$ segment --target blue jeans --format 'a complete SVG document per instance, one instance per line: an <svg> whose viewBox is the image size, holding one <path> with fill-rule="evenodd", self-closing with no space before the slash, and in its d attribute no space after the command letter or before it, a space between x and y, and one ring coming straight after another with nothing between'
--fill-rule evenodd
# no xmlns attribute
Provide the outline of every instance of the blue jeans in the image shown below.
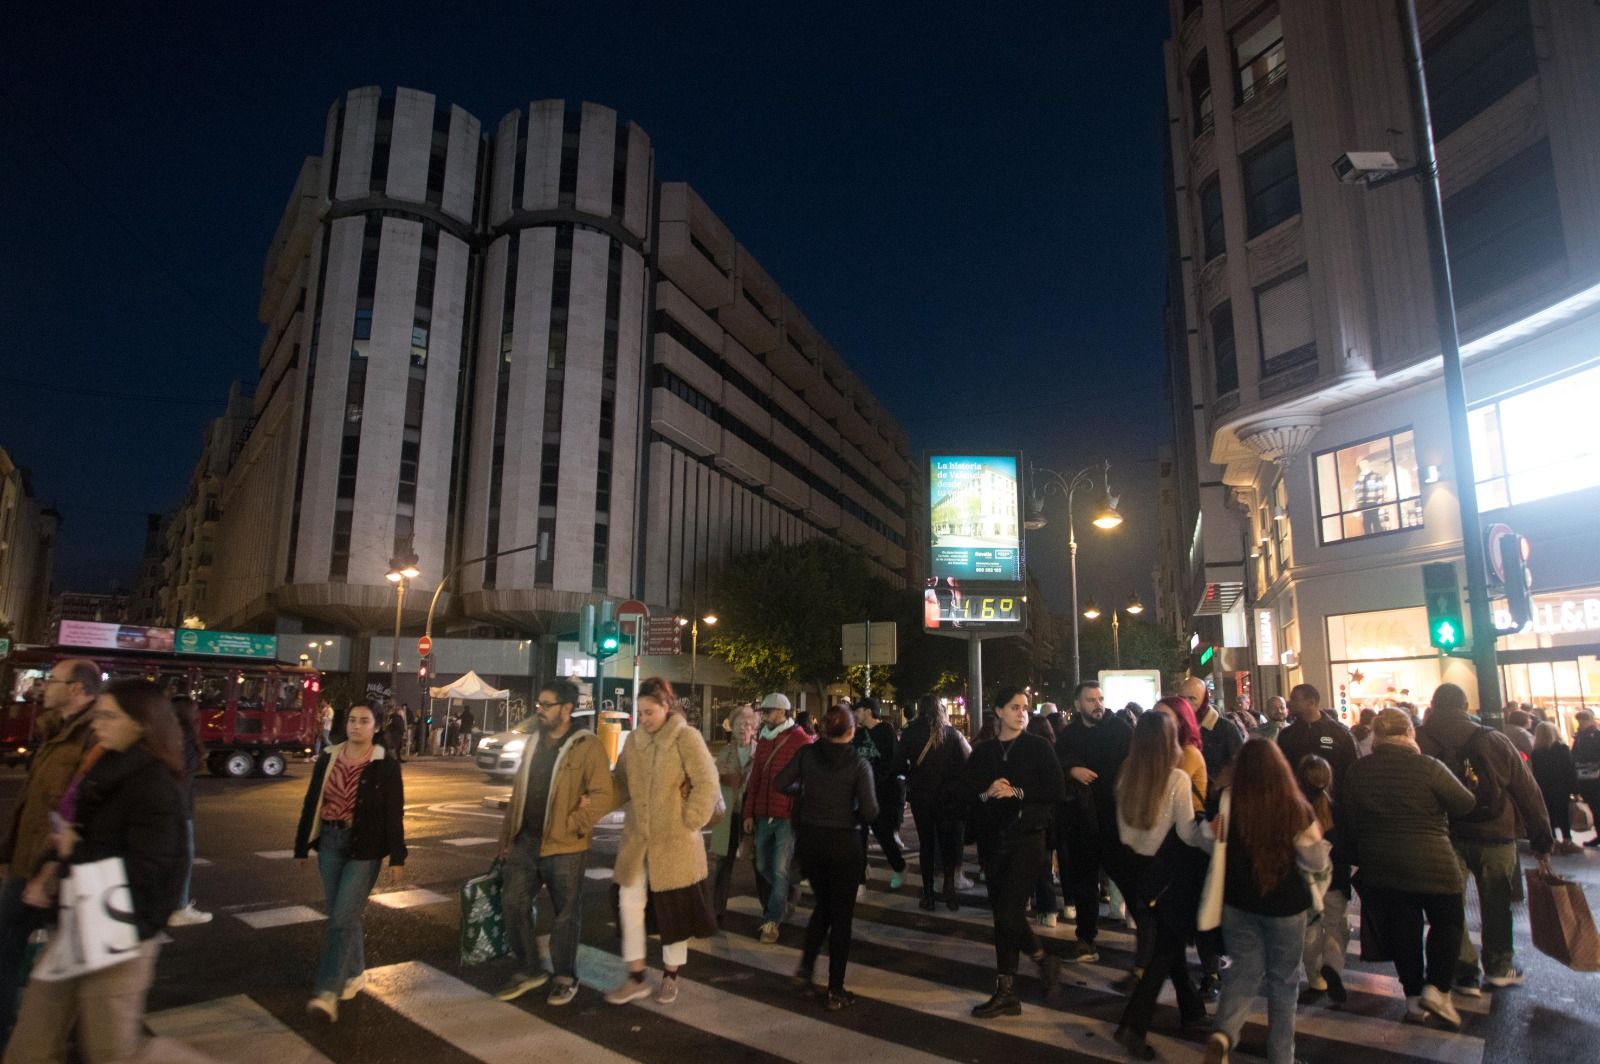
<svg viewBox="0 0 1600 1064"><path fill-rule="evenodd" d="M763 922L781 923L788 905L791 881L790 870L795 847L795 837L792 822L786 818L756 817L755 821L754 848L757 875L767 880L771 885L769 896L763 900Z"/></svg>
<svg viewBox="0 0 1600 1064"><path fill-rule="evenodd" d="M582 891L587 852L546 856L539 855L540 839L521 833L515 840L505 860L501 901L508 945L519 963L519 973L532 975L539 970L534 909L541 887L548 888L554 913L550 944L553 975L569 980L576 980L576 963L582 924Z"/></svg>
<svg viewBox="0 0 1600 1064"><path fill-rule="evenodd" d="M195 856L194 823L192 817L185 820L186 829L187 859L183 884L178 906L179 910L185 908L190 904L190 894Z"/></svg>
<svg viewBox="0 0 1600 1064"><path fill-rule="evenodd" d="M1216 1028L1227 1036L1231 1046L1237 1046L1248 1011L1264 982L1268 1006L1267 1064L1293 1064L1295 1016L1299 983L1299 969L1304 948L1306 913L1281 918L1259 915L1224 905L1222 928L1233 962L1222 974L1221 995L1215 1018Z"/></svg>
<svg viewBox="0 0 1600 1064"><path fill-rule="evenodd" d="M363 972L365 967L362 914L369 895L376 881L381 863L379 859L356 860L349 852L351 829L323 824L318 841L318 867L323 882L329 923L315 984L316 993L340 993L347 982Z"/></svg>

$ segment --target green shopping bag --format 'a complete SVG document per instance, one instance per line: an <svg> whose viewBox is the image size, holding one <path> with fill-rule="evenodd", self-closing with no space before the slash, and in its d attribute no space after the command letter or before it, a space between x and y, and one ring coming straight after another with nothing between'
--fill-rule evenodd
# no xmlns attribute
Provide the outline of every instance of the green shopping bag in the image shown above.
<svg viewBox="0 0 1600 1064"><path fill-rule="evenodd" d="M460 889L461 924L460 937L460 958L462 965L480 964L500 957L508 953L501 900L503 861L497 858L492 863L488 872L468 880Z"/></svg>

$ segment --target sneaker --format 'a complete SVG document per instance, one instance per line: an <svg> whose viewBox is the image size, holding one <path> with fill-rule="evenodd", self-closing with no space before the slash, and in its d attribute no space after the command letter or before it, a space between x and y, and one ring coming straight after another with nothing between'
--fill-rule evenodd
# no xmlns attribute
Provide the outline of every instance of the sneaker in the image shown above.
<svg viewBox="0 0 1600 1064"><path fill-rule="evenodd" d="M191 902L184 907L172 913L167 922L168 927L174 928L207 924L213 920L213 914L199 910Z"/></svg>
<svg viewBox="0 0 1600 1064"><path fill-rule="evenodd" d="M1220 976L1207 972L1200 981L1198 991L1201 1000L1209 1004L1215 1004L1220 999Z"/></svg>
<svg viewBox="0 0 1600 1064"><path fill-rule="evenodd" d="M1125 994L1131 994L1136 988L1142 976L1142 970L1136 968L1117 980L1113 985L1113 989Z"/></svg>
<svg viewBox="0 0 1600 1064"><path fill-rule="evenodd" d="M1327 986L1328 995L1331 1001L1336 1004L1345 1004L1348 1000L1348 993L1343 981L1341 973L1330 965L1324 965L1321 969L1320 973Z"/></svg>
<svg viewBox="0 0 1600 1064"><path fill-rule="evenodd" d="M332 992L324 992L316 995L307 1003L307 1011L310 1015L320 1017L331 1023L336 1023L338 1018L338 995Z"/></svg>
<svg viewBox="0 0 1600 1064"><path fill-rule="evenodd" d="M1207 1042L1203 1064L1229 1064L1231 1044L1229 1038L1225 1033L1219 1031L1211 1034Z"/></svg>
<svg viewBox="0 0 1600 1064"><path fill-rule="evenodd" d="M1157 1058L1153 1047L1149 1046L1144 1035L1125 1027L1118 1027L1114 1034L1115 1041L1121 1046L1128 1057L1135 1060L1142 1060L1149 1061Z"/></svg>
<svg viewBox="0 0 1600 1064"><path fill-rule="evenodd" d="M962 872L958 871L956 874L956 886L958 890L963 891L971 890L975 885L974 880L968 877ZM1600 844L1599 842L1590 845Z"/></svg>
<svg viewBox="0 0 1600 1064"><path fill-rule="evenodd" d="M662 1005L670 1005L678 999L678 976L673 973L665 973L662 978L660 986L654 998L655 1002Z"/></svg>
<svg viewBox="0 0 1600 1064"><path fill-rule="evenodd" d="M1097 963L1100 959L1100 954L1093 943L1079 940L1068 947L1065 957L1067 961L1086 963Z"/></svg>
<svg viewBox="0 0 1600 1064"><path fill-rule="evenodd" d="M605 999L609 1004L622 1005L651 996L651 990L644 977L644 972L638 973L629 973L622 984L605 995Z"/></svg>
<svg viewBox="0 0 1600 1064"><path fill-rule="evenodd" d="M528 974L518 973L513 975L506 985L495 993L498 1000L508 1002L516 999L526 993L542 986L550 979L549 972L541 971L535 974Z"/></svg>
<svg viewBox="0 0 1600 1064"><path fill-rule="evenodd" d="M556 979L546 999L548 1005L559 1007L571 1003L577 995L579 987L579 980L564 978Z"/></svg>
<svg viewBox="0 0 1600 1064"><path fill-rule="evenodd" d="M778 925L774 922L769 921L762 924L759 931L759 940L763 943L768 944L777 943L779 936L779 932Z"/></svg>
<svg viewBox="0 0 1600 1064"><path fill-rule="evenodd" d="M1521 970L1511 966L1502 974L1488 976L1485 980L1490 987L1503 988L1523 985L1524 979L1524 974Z"/></svg>
<svg viewBox="0 0 1600 1064"><path fill-rule="evenodd" d="M1582 844L1584 848L1600 848L1600 834L1597 834L1596 838L1588 841Z"/></svg>
<svg viewBox="0 0 1600 1064"><path fill-rule="evenodd" d="M1056 913L1038 913L1037 920L1040 926L1048 928L1053 928L1057 926L1058 922L1058 917Z"/></svg>
<svg viewBox="0 0 1600 1064"><path fill-rule="evenodd" d="M1454 993L1471 998L1480 998L1482 994L1480 978L1475 974L1471 976L1458 976L1454 982L1452 989Z"/></svg>
<svg viewBox="0 0 1600 1064"><path fill-rule="evenodd" d="M1069 905L1065 905L1062 914L1063 919L1075 923L1077 919L1077 911L1075 906Z"/></svg>
<svg viewBox="0 0 1600 1064"><path fill-rule="evenodd" d="M1430 985L1425 986L1418 1000L1421 1010L1433 1016L1454 1030L1460 1028L1461 1020L1448 995Z"/></svg>
<svg viewBox="0 0 1600 1064"><path fill-rule="evenodd" d="M1406 996L1406 1011L1404 1017L1405 1022L1417 1024L1425 1022L1428 1013L1422 1009L1420 996Z"/></svg>
<svg viewBox="0 0 1600 1064"><path fill-rule="evenodd" d="M857 1000L856 995L846 989L828 990L826 1001L826 1008L830 1011L837 1011L855 1004Z"/></svg>
<svg viewBox="0 0 1600 1064"><path fill-rule="evenodd" d="M898 891L904 884L904 876L902 871L895 871L891 876L889 883L889 889L892 891Z"/></svg>
<svg viewBox="0 0 1600 1064"><path fill-rule="evenodd" d="M358 996L367 984L367 976L365 970L348 981L339 996L341 1001L348 1001Z"/></svg>

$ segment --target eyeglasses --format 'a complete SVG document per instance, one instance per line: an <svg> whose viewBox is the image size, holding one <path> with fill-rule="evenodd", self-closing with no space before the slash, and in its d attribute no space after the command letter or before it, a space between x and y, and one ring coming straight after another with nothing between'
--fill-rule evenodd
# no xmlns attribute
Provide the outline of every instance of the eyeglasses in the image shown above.
<svg viewBox="0 0 1600 1064"><path fill-rule="evenodd" d="M538 709L544 710L557 708L570 703L560 702L554 702L538 701L536 704Z"/></svg>
<svg viewBox="0 0 1600 1064"><path fill-rule="evenodd" d="M70 684L75 681L50 676L48 676L41 682L46 685L54 683L66 684Z"/></svg>

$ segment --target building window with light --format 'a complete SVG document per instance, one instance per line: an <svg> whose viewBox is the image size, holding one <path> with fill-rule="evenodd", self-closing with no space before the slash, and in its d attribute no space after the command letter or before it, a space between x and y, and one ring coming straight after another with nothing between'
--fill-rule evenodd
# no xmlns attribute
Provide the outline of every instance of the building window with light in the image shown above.
<svg viewBox="0 0 1600 1064"><path fill-rule="evenodd" d="M1275 4L1263 9L1239 27L1232 36L1236 75L1236 90L1238 102L1242 104L1258 95L1265 87L1281 79L1287 72L1281 17Z"/></svg>
<svg viewBox="0 0 1600 1064"><path fill-rule="evenodd" d="M1408 429L1396 433L1356 443L1315 455L1314 466L1322 540L1324 544L1423 527L1423 517L1413 431Z"/></svg>
<svg viewBox="0 0 1600 1064"><path fill-rule="evenodd" d="M1380 709L1402 703L1423 707L1441 681L1440 655L1430 645L1426 607L1414 607L1327 616L1326 621L1333 702L1342 719L1350 721L1364 708Z"/></svg>
<svg viewBox="0 0 1600 1064"><path fill-rule="evenodd" d="M1480 509L1490 511L1600 486L1600 440L1593 431L1592 420L1600 404L1600 365L1536 386L1472 410L1469 419L1474 468L1476 472Z"/></svg>

